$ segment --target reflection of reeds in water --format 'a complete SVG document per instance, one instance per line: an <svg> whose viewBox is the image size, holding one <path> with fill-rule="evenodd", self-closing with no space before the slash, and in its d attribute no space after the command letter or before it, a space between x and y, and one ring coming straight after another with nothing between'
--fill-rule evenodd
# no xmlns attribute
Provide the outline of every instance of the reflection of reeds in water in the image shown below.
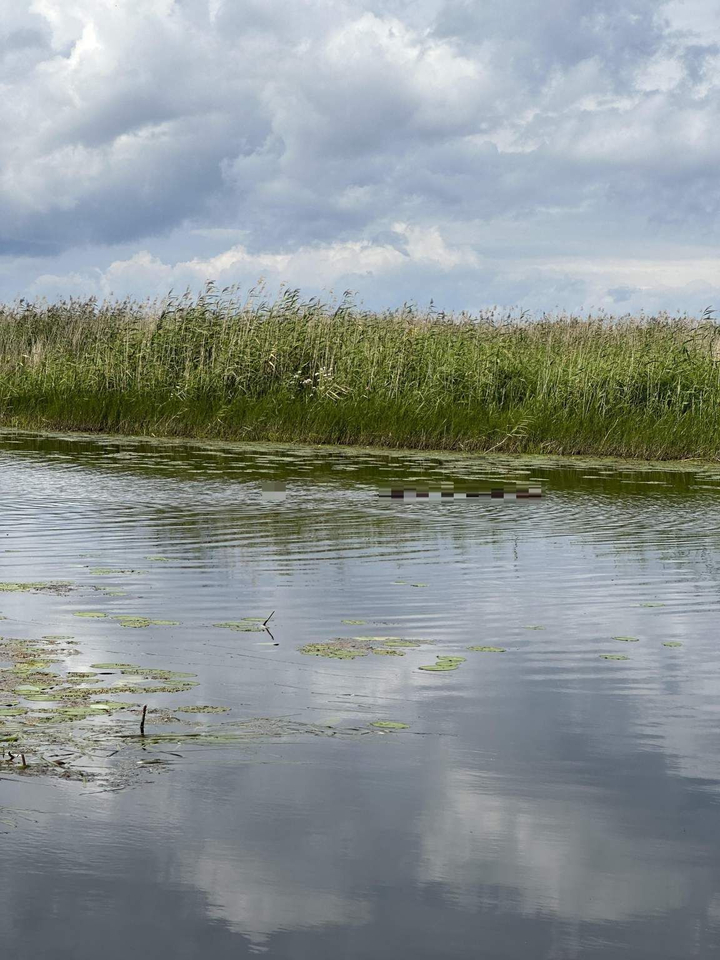
<svg viewBox="0 0 720 960"><path fill-rule="evenodd" d="M563 315L536 321L511 321L492 310L478 316L430 314L409 307L382 313L363 311L346 298L334 307L315 300L301 302L297 291L287 291L274 303L237 299L234 290L217 295L211 286L202 296L170 299L162 303L68 301L53 304L21 302L0 308L0 408L4 425L249 439L371 444L409 447L622 455L658 458L714 455L720 445L720 388L717 327L705 316L696 322L687 318L579 318Z"/></svg>

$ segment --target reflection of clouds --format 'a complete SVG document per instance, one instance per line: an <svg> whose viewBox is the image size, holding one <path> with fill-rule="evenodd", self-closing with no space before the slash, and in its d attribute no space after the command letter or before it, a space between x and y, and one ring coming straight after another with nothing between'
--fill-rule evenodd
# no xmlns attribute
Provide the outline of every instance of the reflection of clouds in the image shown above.
<svg viewBox="0 0 720 960"><path fill-rule="evenodd" d="M632 836L620 831L611 820L611 809L603 807L602 794L572 786L564 787L562 796L532 795L513 795L498 781L495 794L482 791L473 785L473 775L465 769L449 769L431 806L426 807L418 822L421 850L418 880L422 884L442 883L451 897L467 909L477 909L480 902L494 902L532 916L539 911L552 912L567 921L620 921L635 917L679 908L683 904L687 875L672 872L677 852L667 839L661 844L652 835Z"/></svg>
<svg viewBox="0 0 720 960"><path fill-rule="evenodd" d="M272 863L266 859L228 858L225 849L218 843L208 843L186 878L206 894L208 901L208 916L225 921L257 946L262 945L275 932L338 924L352 926L368 923L370 916L369 905L360 900L349 898L346 892L317 889L317 877L309 876L306 881L296 870L294 877L286 860L279 858ZM297 852L293 847L286 855L294 860Z"/></svg>

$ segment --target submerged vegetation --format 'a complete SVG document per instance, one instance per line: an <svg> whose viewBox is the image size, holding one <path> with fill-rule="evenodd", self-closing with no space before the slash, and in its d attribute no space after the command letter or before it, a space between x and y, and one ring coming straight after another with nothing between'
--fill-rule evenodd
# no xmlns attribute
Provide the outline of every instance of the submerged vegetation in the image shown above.
<svg viewBox="0 0 720 960"><path fill-rule="evenodd" d="M515 452L608 455L660 459L716 456L720 443L720 328L708 317L549 317L513 320L490 310L475 316L423 312L412 306L376 314L356 307L347 296L338 306L300 300L298 291L286 291L275 303L237 297L235 289L218 294L211 287L200 297L167 298L163 303L64 301L53 304L23 301L0 307L0 423L13 427L254 440L293 441Z"/></svg>

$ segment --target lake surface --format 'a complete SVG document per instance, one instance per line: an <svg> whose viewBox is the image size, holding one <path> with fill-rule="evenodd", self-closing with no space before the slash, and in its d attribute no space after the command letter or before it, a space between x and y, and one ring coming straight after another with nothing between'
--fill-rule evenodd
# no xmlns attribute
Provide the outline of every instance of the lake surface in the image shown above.
<svg viewBox="0 0 720 960"><path fill-rule="evenodd" d="M126 960L127 956L227 960L259 955L286 960L395 960L399 957L530 960L683 960L715 957L720 941L720 469L696 464L635 468L618 462L441 455L281 446L208 445L9 433L0 434L0 582L69 582L71 589L0 591L3 636L29 641L61 635L72 672L92 672L95 662L195 674L196 687L153 694L146 678L129 677L143 692L124 713L66 723L44 754L65 764L19 770L17 758L0 770L0 946L11 960ZM532 479L543 487L541 500L393 501L378 498L378 485L418 480ZM348 660L305 655L301 646L359 636L426 641ZM180 732L166 714L200 704L229 709L222 714L181 713L195 739ZM286 499L262 497L265 480L286 480ZM134 739L141 705L149 704L147 740ZM453 656L466 658L450 670L419 670ZM128 677L107 668L104 683ZM125 622L124 615L172 623ZM503 648L505 652L469 651L477 645Z"/></svg>

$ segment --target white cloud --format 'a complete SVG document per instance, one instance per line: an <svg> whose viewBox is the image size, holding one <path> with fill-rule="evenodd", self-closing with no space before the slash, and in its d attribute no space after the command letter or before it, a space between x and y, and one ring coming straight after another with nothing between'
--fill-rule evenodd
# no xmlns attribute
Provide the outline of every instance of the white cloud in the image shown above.
<svg viewBox="0 0 720 960"><path fill-rule="evenodd" d="M698 0L564 0L550 7L540 0L429 0L411 5L399 0L280 0L272 4L251 0L17 0L0 33L0 291L6 297L64 286L144 284L143 294L173 279L193 282L207 271L228 275L267 271L309 292L326 283L373 279L362 295L394 301L430 293L447 308L481 307L498 299L548 310L559 293L576 309L626 283L623 259L655 263L635 286L643 303L676 307L675 296L695 309L684 285L706 278L706 266L689 264L699 242L706 254L717 242L719 203L718 17L712 4ZM686 246L687 280L660 283L670 246ZM525 232L497 258L495 238L523 226ZM408 228L401 238L386 240L398 222ZM553 264L576 258L560 278ZM241 240L229 249L222 232ZM608 288L598 288L598 272L607 277ZM578 273L579 261L596 265Z"/></svg>

